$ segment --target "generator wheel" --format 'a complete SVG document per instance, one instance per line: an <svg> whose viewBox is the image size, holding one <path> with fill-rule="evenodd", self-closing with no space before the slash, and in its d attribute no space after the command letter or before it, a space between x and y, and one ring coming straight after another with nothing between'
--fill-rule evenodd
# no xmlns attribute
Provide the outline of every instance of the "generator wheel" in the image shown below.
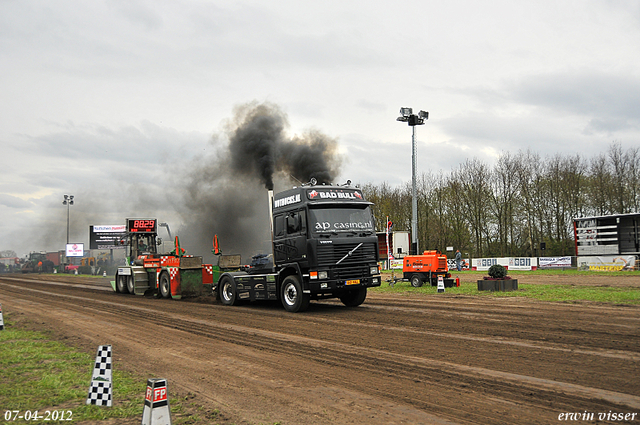
<svg viewBox="0 0 640 425"><path fill-rule="evenodd" d="M134 276L127 276L127 281L126 279L127 285L127 289L130 294L134 294Z"/></svg>
<svg viewBox="0 0 640 425"><path fill-rule="evenodd" d="M225 276L219 284L219 294L222 304L227 305L238 305L237 289L235 283L231 277Z"/></svg>
<svg viewBox="0 0 640 425"><path fill-rule="evenodd" d="M411 285L411 286L416 287L420 287L423 285L423 281L422 277L418 274L413 274L410 279Z"/></svg>
<svg viewBox="0 0 640 425"><path fill-rule="evenodd" d="M307 310L310 302L310 294L303 293L302 287L298 278L296 275L286 276L282 284L281 291L281 301L286 311L293 312L301 312Z"/></svg>
<svg viewBox="0 0 640 425"><path fill-rule="evenodd" d="M127 276L123 275L116 275L116 292L121 293L128 293L127 285L126 280Z"/></svg>
<svg viewBox="0 0 640 425"><path fill-rule="evenodd" d="M350 307L355 307L361 305L365 301L367 293L367 288L363 287L349 292L341 296L340 295L340 300L345 306Z"/></svg>
<svg viewBox="0 0 640 425"><path fill-rule="evenodd" d="M164 298L171 298L170 279L169 274L166 272L162 272L160 276L159 285L160 295Z"/></svg>

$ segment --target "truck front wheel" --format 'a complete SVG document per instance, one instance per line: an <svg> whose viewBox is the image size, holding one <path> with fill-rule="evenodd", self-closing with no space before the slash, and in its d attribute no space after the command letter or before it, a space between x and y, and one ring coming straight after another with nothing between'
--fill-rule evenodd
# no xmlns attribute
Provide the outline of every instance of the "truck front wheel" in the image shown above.
<svg viewBox="0 0 640 425"><path fill-rule="evenodd" d="M163 272L160 277L159 287L161 296L164 298L171 298L170 279L168 273L164 272Z"/></svg>
<svg viewBox="0 0 640 425"><path fill-rule="evenodd" d="M116 278L116 289L118 293L128 293L127 285L126 280L127 276L123 275L117 275Z"/></svg>
<svg viewBox="0 0 640 425"><path fill-rule="evenodd" d="M423 285L423 281L422 277L418 274L413 274L411 277L410 281L412 286L415 287L420 287Z"/></svg>
<svg viewBox="0 0 640 425"><path fill-rule="evenodd" d="M238 303L237 291L236 289L235 282L228 276L223 278L219 285L219 289L220 299L223 305L237 305Z"/></svg>
<svg viewBox="0 0 640 425"><path fill-rule="evenodd" d="M282 283L281 294L281 301L286 311L293 312L301 312L307 310L310 300L310 294L304 294L298 276L292 275L286 277Z"/></svg>
<svg viewBox="0 0 640 425"><path fill-rule="evenodd" d="M355 307L361 305L365 301L367 293L367 288L360 288L349 292L341 296L340 295L340 300L345 306L350 307Z"/></svg>

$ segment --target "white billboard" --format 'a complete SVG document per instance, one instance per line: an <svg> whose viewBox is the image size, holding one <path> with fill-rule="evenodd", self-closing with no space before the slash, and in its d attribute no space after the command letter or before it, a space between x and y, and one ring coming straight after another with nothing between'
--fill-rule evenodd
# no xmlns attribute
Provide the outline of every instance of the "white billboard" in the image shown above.
<svg viewBox="0 0 640 425"><path fill-rule="evenodd" d="M634 269L636 258L634 255L620 255L616 256L582 256L577 259L579 267L587 267L591 271L630 271Z"/></svg>
<svg viewBox="0 0 640 425"><path fill-rule="evenodd" d="M499 257L497 258L486 258L472 259L472 269L480 271L486 271L493 265L498 264L503 266L510 270L535 270L537 267L537 257Z"/></svg>
<svg viewBox="0 0 640 425"><path fill-rule="evenodd" d="M69 257L83 257L84 253L84 248L83 250L84 244L82 243L71 243L66 245L66 256Z"/></svg>
<svg viewBox="0 0 640 425"><path fill-rule="evenodd" d="M562 257L539 257L539 264L540 268L570 268L572 263L570 256L566 256Z"/></svg>

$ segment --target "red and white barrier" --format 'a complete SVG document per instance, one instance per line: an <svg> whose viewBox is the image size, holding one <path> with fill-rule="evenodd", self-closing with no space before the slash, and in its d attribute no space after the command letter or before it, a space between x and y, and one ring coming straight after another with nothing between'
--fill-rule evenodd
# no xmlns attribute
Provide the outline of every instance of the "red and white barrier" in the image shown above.
<svg viewBox="0 0 640 425"><path fill-rule="evenodd" d="M166 379L148 379L142 421L142 425L171 425L171 419L167 386L167 382Z"/></svg>

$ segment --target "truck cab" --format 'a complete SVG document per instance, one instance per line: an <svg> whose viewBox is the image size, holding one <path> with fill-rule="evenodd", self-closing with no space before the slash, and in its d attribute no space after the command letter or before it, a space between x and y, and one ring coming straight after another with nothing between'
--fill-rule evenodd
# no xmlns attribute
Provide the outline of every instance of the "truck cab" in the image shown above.
<svg viewBox="0 0 640 425"><path fill-rule="evenodd" d="M220 277L220 299L225 304L233 304L240 300L280 299L286 310L294 312L306 310L311 299L338 298L347 306L357 306L364 302L368 287L380 286L381 281L378 263L379 259L378 245L371 208L372 203L365 200L360 189L347 186L332 186L311 184L293 188L275 195L272 202L273 237L272 241L273 257L273 267L268 271L264 269L245 272L251 275L250 279L242 273L230 273Z"/></svg>

